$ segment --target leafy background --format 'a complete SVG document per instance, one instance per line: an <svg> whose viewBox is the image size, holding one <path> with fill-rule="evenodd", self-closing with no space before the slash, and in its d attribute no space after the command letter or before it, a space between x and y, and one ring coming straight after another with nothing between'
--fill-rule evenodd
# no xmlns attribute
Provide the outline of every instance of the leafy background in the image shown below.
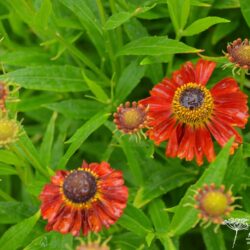
<svg viewBox="0 0 250 250"><path fill-rule="evenodd" d="M216 234L213 227L203 228L197 225L197 211L190 206L184 206L192 201L193 190L207 183L225 184L227 188L233 185L233 194L244 198L238 201L240 207L231 216L250 218L250 200L249 196L250 174L248 163L250 155L250 141L249 126L243 131L244 143L233 156L229 156L230 141L222 150L216 145L218 156L215 162L198 167L194 162L185 162L178 159L167 159L164 154L165 143L156 148L151 141L145 139L136 144L126 136L121 137L119 133L114 133L115 127L112 121L112 113L121 102L138 100L148 96L148 91L165 76L170 76L172 72L187 60L197 61L199 51L204 58L219 62L210 82L211 86L225 76L232 76L231 69L222 70L221 66L228 61L223 56L222 50L226 50L227 43L239 37L243 38L248 37L250 24L250 9L249 0L115 0L0 0L0 33L3 39L0 44L0 57L2 74L0 79L21 87L20 91L11 93L20 102L8 102L8 108L12 117L18 112L18 119L23 121L23 131L19 140L8 148L0 150L0 249L8 250L73 249L80 242L69 235L63 236L58 233L44 231L45 221L40 220L38 196L44 184L49 181L49 177L57 169L73 169L79 166L84 159L90 162L108 160L114 168L123 170L130 195L128 205L122 218L109 230L103 230L100 234L102 241L112 236L109 242L111 249L170 249L220 250L231 249L234 232L222 225ZM246 239L248 232L242 230L239 234L235 249L247 249ZM249 95L250 82L247 78L244 83L244 92Z"/></svg>

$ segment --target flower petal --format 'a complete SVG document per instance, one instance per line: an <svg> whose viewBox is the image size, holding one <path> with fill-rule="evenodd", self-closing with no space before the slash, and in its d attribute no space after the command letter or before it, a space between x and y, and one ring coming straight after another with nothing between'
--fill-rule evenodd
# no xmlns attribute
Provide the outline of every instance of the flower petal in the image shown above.
<svg viewBox="0 0 250 250"><path fill-rule="evenodd" d="M195 74L195 70L193 64L191 62L187 62L180 68L182 69L175 71L172 75L172 77L173 81L178 85L176 86L180 86L186 83L193 82L195 82L196 77Z"/></svg>
<svg viewBox="0 0 250 250"><path fill-rule="evenodd" d="M199 84L206 85L208 81L216 66L216 63L214 62L208 61L201 59L197 62L195 69L195 78L194 82L198 83Z"/></svg>

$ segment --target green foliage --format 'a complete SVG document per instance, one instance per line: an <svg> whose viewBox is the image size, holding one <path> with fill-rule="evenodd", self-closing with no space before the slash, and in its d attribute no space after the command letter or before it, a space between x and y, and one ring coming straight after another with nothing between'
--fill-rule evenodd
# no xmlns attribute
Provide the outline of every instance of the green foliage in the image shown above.
<svg viewBox="0 0 250 250"><path fill-rule="evenodd" d="M209 84L209 88L226 76L233 77L243 83L245 94L249 96L249 75L244 80L227 69L223 71L221 67L228 62L222 51L226 52L227 43L231 42L239 37L248 38L250 23L250 7L249 0L118 0L6 0L0 2L0 80L8 84L9 91L6 103L9 117L20 121L19 139L0 150L0 249L9 250L73 250L80 244L79 240L69 234L63 235L56 232L45 232L46 222L40 216L39 209L40 205L39 196L43 187L57 170L64 169L70 170L79 167L83 161L92 162L108 161L114 169L122 170L129 193L128 203L121 218L110 229L85 237L80 236L81 241L95 240L99 237L102 242L108 239L109 249L134 250L144 249L157 250L188 250L195 249L220 250L231 249L232 241L225 226L216 229L212 226L205 228L198 224L198 211L194 207L194 192L204 184L225 185L226 190L231 189L234 196L244 198L236 200L237 208L231 213L230 217L250 219L250 201L249 197L250 175L249 165L250 151L250 142L249 125L239 132L243 138L243 144L236 149L234 155L230 154L232 139L221 149L215 142L216 160L210 164L206 162L199 168L194 161L189 162L165 157L165 142L157 146L148 138L137 141L134 136L122 135L115 127L112 114L121 103L138 101L149 96L149 90L166 76L170 77L174 71L187 61L196 62L199 57L217 62L217 66ZM237 249L244 249L248 246L242 235L237 241Z"/></svg>

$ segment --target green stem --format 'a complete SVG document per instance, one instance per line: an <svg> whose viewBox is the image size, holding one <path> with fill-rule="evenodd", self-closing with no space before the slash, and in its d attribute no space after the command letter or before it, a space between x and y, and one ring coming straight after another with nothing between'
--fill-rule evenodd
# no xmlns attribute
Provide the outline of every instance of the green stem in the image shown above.
<svg viewBox="0 0 250 250"><path fill-rule="evenodd" d="M246 77L245 79L245 71L246 70L242 69L240 71L240 89L243 90L245 81Z"/></svg>
<svg viewBox="0 0 250 250"><path fill-rule="evenodd" d="M122 31L121 27L119 27L115 29L117 36L117 46L119 50L123 45L123 40ZM117 13L116 12L116 9L115 0L109 0L110 6L112 13L113 14ZM122 56L120 56L119 59L121 69L125 68L124 67L124 57Z"/></svg>
<svg viewBox="0 0 250 250"><path fill-rule="evenodd" d="M1 189L0 190L0 197L7 201L17 201L13 198L8 194Z"/></svg>
<svg viewBox="0 0 250 250"><path fill-rule="evenodd" d="M104 29L103 30L104 35L106 42L107 40L106 45L107 51L110 59L112 71L113 73L118 71L116 63L116 58L113 50L112 41L109 31L108 31ZM102 0L96 0L96 1L98 8L102 24L103 28L106 22L106 15L105 10L103 6Z"/></svg>
<svg viewBox="0 0 250 250"><path fill-rule="evenodd" d="M172 54L170 57L170 59L168 63L167 70L167 75L170 75L172 72L173 62L175 54ZM180 41L180 40L182 36L181 37L180 33L177 33L176 36L175 40Z"/></svg>

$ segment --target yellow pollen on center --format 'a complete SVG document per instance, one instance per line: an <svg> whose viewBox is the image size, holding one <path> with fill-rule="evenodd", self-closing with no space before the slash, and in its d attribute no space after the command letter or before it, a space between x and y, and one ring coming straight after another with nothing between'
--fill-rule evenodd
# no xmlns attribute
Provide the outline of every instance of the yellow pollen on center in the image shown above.
<svg viewBox="0 0 250 250"><path fill-rule="evenodd" d="M123 117L124 123L127 127L132 128L137 127L141 122L141 116L138 110L132 108L127 110L123 113Z"/></svg>
<svg viewBox="0 0 250 250"><path fill-rule="evenodd" d="M226 196L222 192L216 191L210 191L212 192L208 192L204 197L202 202L202 206L203 208L207 213L208 214L212 216L216 216L223 215L226 210L228 206L228 200Z"/></svg>
<svg viewBox="0 0 250 250"><path fill-rule="evenodd" d="M239 47L237 50L237 54L240 59L250 63L250 45L246 45Z"/></svg>
<svg viewBox="0 0 250 250"><path fill-rule="evenodd" d="M212 96L209 90L205 87L199 84L195 83L188 83L179 87L175 92L174 97L172 103L173 112L176 117L180 122L194 126L199 126L207 122L211 115L212 114L214 105Z"/></svg>
<svg viewBox="0 0 250 250"><path fill-rule="evenodd" d="M15 139L16 136L18 132L18 127L16 123L14 121L10 120L0 120L0 143L7 143Z"/></svg>

